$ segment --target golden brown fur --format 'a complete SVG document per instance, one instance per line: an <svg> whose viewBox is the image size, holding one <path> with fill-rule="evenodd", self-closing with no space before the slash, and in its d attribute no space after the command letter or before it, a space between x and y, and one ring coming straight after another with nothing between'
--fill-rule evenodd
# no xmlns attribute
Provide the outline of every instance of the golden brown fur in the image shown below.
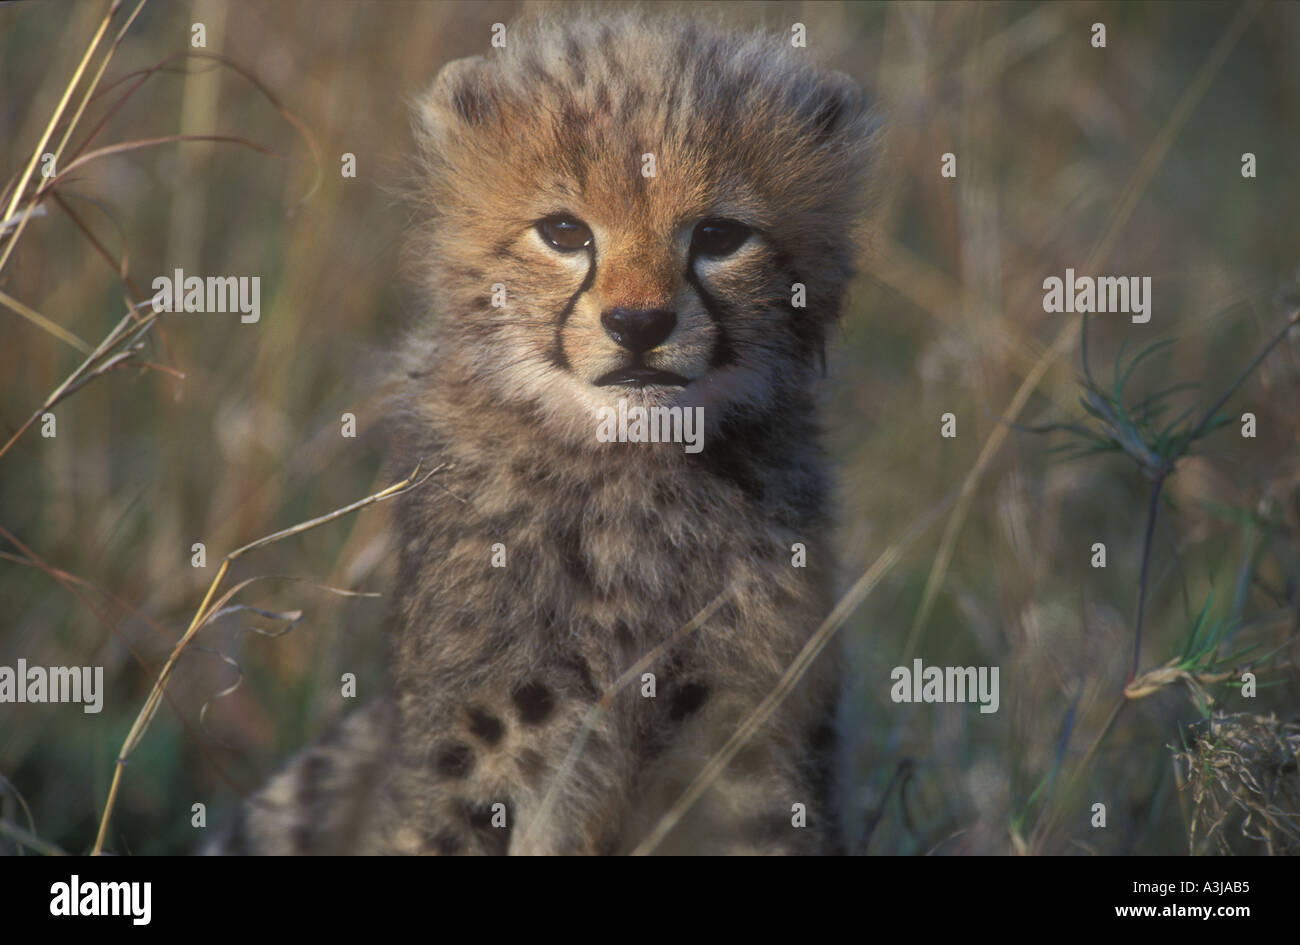
<svg viewBox="0 0 1300 945"><path fill-rule="evenodd" d="M411 254L430 299L430 316L411 331L393 468L448 462L443 491L427 487L404 496L395 517L401 552L391 636L392 700L305 756L251 804L228 849L259 851L613 853L631 850L782 675L830 607L828 481L819 447L813 395L825 333L838 314L855 253L854 230L872 149L862 92L846 77L817 71L782 36L738 36L693 22L622 13L510 27L506 47L445 66L419 112L420 199L428 214ZM820 662L659 849L706 852L829 852L838 841L825 783L836 676L826 660ZM621 399L635 406L703 407L704 449L688 454L680 443L598 442L595 411ZM658 694L644 698L639 681L620 691L559 788L550 818L539 823L538 810L593 705L618 676L729 588L727 601L708 622L653 665ZM644 366L689 378L685 386L597 386L629 357L601 320L618 308L673 311L673 334L644 354ZM738 250L716 259L696 251L700 220L742 221L752 232ZM590 227L590 247L559 253L539 234L538 221L563 212ZM791 306L793 284L806 285L807 307ZM794 804L806 805L808 826L791 826ZM807 547L807 567L791 565L795 542ZM493 804L504 804L506 826L492 825ZM643 177L644 154L654 154L656 176ZM505 287L505 305L492 306L493 286ZM493 567L494 546L504 546L505 567Z"/></svg>

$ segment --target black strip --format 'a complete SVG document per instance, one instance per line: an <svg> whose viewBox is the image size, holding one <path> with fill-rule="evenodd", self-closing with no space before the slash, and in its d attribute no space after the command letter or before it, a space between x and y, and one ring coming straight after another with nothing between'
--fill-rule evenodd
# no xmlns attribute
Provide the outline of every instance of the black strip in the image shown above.
<svg viewBox="0 0 1300 945"><path fill-rule="evenodd" d="M728 316L722 306L705 288L695 270L696 253L689 256L685 277L686 281L695 289L718 331L718 335L711 358L710 367L715 369L729 365L734 362L735 353L727 332L725 322Z"/></svg>
<svg viewBox="0 0 1300 945"><path fill-rule="evenodd" d="M594 282L596 271L596 255L594 243L587 250L589 261L589 267L588 272L581 285L559 314L553 346L549 356L552 363L557 367L564 370L570 370L570 365L563 349L562 334L568 318L572 312L578 300L591 286Z"/></svg>

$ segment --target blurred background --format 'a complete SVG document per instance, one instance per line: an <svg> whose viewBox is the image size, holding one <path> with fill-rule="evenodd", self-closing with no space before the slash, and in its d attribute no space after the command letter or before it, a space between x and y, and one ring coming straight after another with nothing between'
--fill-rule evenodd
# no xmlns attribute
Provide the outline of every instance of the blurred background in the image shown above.
<svg viewBox="0 0 1300 945"><path fill-rule="evenodd" d="M870 239L831 357L825 424L839 476L843 589L890 552L880 580L838 633L848 650L844 812L849 845L868 854L1292 852L1300 850L1297 643L1300 609L1300 330L1271 347L1225 404L1232 422L1201 439L1166 482L1152 539L1139 673L1166 668L1126 700L1151 485L1131 454L1069 455L1080 436L1048 425L1086 422L1079 316L1043 312L1043 279L1055 274L1151 276L1154 302L1147 325L1113 313L1088 320L1088 361L1099 388L1111 394L1113 365L1169 339L1130 374L1119 399L1131 408L1174 384L1162 425L1186 409L1194 422L1282 330L1300 292L1300 5L1246 3L814 3L708 4L708 15L785 34L803 22L810 56L852 75L875 95L888 136ZM510 2L147 2L123 34L82 113L77 110L136 3L117 9L44 149L52 152L77 117L56 172L90 154L47 189L35 214L0 238L0 633L0 664L104 666L106 697L98 715L70 705L0 705L0 850L90 850L126 733L229 551L383 488L382 371L420 303L400 269L411 139L409 105L446 61L487 50L493 25L522 10ZM213 621L177 663L162 707L126 765L104 849L134 854L191 852L283 759L382 688L383 598L341 596L328 588L382 593L390 576L383 505L251 552L234 564L223 588L256 577L232 602L302 617L293 627L246 609ZM49 2L0 6L0 170L5 208L108 11L108 2ZM164 274L260 275L261 321L242 325L237 314L162 314L131 359L112 365L53 407L57 436L24 425ZM890 670L912 662L1000 667L1001 709L892 703ZM1239 670L1253 659L1259 694L1243 697ZM357 699L342 698L339 678L356 674ZM208 832L192 826L193 804L206 804ZM343 413L356 416L356 437L339 435ZM1255 414L1257 436L1241 436L1242 413ZM943 414L954 414L957 436L940 437ZM44 184L38 165L19 206ZM206 546L206 568L192 566L194 542ZM941 176L943 154L955 155L956 177ZM1107 546L1106 568L1093 567L1095 542Z"/></svg>

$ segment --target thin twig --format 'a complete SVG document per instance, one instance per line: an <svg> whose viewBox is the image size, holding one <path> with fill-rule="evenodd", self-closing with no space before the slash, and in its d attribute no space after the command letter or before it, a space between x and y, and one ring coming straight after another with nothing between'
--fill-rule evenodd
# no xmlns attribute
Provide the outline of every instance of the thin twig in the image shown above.
<svg viewBox="0 0 1300 945"><path fill-rule="evenodd" d="M165 692L167 682L176 663L188 644L213 614L224 605L225 597L211 607L213 599L232 562L244 554L290 536L296 535L371 505L402 494L427 482L434 474L449 467L445 464L437 465L420 479L420 463L407 478L363 499L329 513L253 541L237 549L226 556L185 633L177 643L161 671L124 741L116 762L114 773L92 854L100 854L127 760L147 729Z"/></svg>
<svg viewBox="0 0 1300 945"><path fill-rule="evenodd" d="M65 176L80 167L103 157L175 142L199 142L203 141L238 144L275 158L285 160L286 156L268 147L239 136L195 134L184 135L177 134L145 139L139 139L106 146L86 153L71 162L37 191L37 197L42 198L62 181Z"/></svg>
<svg viewBox="0 0 1300 945"><path fill-rule="evenodd" d="M1126 696L1121 695L1101 729L1095 737L1059 794L1055 798L1067 797L1073 794L1079 780L1088 769L1117 720L1130 700ZM1036 850L1055 827L1060 815L1060 804L1054 801L1049 804L1031 837L1029 850Z"/></svg>
<svg viewBox="0 0 1300 945"><path fill-rule="evenodd" d="M75 348L84 355L89 355L93 350L90 345L75 334L17 299L10 296L6 292L0 291L0 303L53 336Z"/></svg>
<svg viewBox="0 0 1300 945"><path fill-rule="evenodd" d="M1255 356L1237 377L1206 412L1180 445L1179 449L1172 455L1174 459L1184 455L1188 448L1203 432L1226 402L1258 367L1267 356L1287 335L1295 327L1300 323L1300 307L1296 307L1289 316L1286 323L1280 330Z"/></svg>
<svg viewBox="0 0 1300 945"><path fill-rule="evenodd" d="M1129 682L1138 674L1145 605L1148 582L1149 566L1153 544L1153 539L1158 513L1161 493L1165 477L1163 475L1152 482L1150 494L1137 597L1135 621L1135 630L1132 661Z"/></svg>
<svg viewBox="0 0 1300 945"><path fill-rule="evenodd" d="M138 329L137 335L155 323L157 315L151 311L143 317L138 316L132 307L124 317L90 354L46 399L29 417L0 449L0 459L42 414L51 409L78 387L98 359L120 342L130 326ZM131 348L134 344L133 338L126 346Z"/></svg>
<svg viewBox="0 0 1300 945"><path fill-rule="evenodd" d="M90 228L72 208L61 192L53 191L51 197L71 220L101 256L111 265L131 296L131 301L138 305L147 296L129 275L129 250L126 244L126 237L119 223L106 213L112 223L117 227L119 236L122 241L122 259L117 261ZM102 209L97 201L90 201Z"/></svg>
<svg viewBox="0 0 1300 945"><path fill-rule="evenodd" d="M84 579L55 567L46 562L9 530L0 524L0 534L21 551L23 558L0 551L0 558L16 561L45 573L80 600L121 643L143 669L150 670L149 664L112 617L79 590L79 586L93 590L147 624L162 636L170 638L168 631L155 620L120 598ZM221 781L237 789L239 785L207 748L169 692L165 693L168 705L191 737L206 761L210 763Z"/></svg>
<svg viewBox="0 0 1300 945"><path fill-rule="evenodd" d="M121 0L114 0L99 26L90 44L67 86L37 145L33 150L30 160L12 194L10 202L3 218L7 219L13 217L29 181L57 124L82 77L89 62L104 36L110 22L121 5ZM0 271L4 268L14 249L31 214L23 214L0 256ZM29 210L36 205L34 196L29 203Z"/></svg>

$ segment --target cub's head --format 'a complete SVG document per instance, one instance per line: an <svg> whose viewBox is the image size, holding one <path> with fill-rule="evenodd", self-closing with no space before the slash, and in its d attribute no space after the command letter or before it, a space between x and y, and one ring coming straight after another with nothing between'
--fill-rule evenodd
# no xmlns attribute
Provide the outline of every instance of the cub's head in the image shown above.
<svg viewBox="0 0 1300 945"><path fill-rule="evenodd" d="M825 332L838 314L855 254L854 237L872 151L871 122L861 90L845 75L816 70L785 36L736 35L692 22L632 15L510 27L503 48L445 65L417 112L422 165L419 195L430 219L414 249L437 315L433 335L438 364L498 404L529 409L566 440L592 442L597 408L618 405L703 407L706 427L715 429L738 413L759 420L790 402L806 402L806 390L819 370Z"/></svg>

